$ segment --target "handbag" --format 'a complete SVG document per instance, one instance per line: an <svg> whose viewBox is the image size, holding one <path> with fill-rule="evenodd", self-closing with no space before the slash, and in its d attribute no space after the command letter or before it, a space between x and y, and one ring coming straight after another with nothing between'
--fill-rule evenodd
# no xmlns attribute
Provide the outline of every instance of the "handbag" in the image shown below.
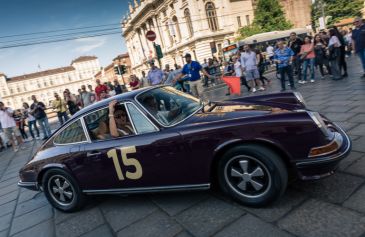
<svg viewBox="0 0 365 237"><path fill-rule="evenodd" d="M330 46L329 51L329 60L336 60L336 57L337 59L340 55L340 48L338 47Z"/></svg>

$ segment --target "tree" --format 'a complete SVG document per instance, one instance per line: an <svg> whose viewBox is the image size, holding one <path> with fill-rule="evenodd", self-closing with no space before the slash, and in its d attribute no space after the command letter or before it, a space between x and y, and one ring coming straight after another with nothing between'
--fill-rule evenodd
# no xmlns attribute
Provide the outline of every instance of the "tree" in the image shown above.
<svg viewBox="0 0 365 237"><path fill-rule="evenodd" d="M312 25L318 26L318 19L322 16L322 12L321 5L323 1L324 6L324 10L325 14L328 18L327 24L330 25L335 23L343 19L350 18L358 16L361 16L361 11L364 5L364 0L353 0L349 1L339 0L316 0L312 7Z"/></svg>
<svg viewBox="0 0 365 237"><path fill-rule="evenodd" d="M280 4L278 0L259 0L255 12L255 18L253 24L258 26L263 29L264 32L268 32L278 30L285 30L289 29L293 26L292 23L287 20Z"/></svg>
<svg viewBox="0 0 365 237"><path fill-rule="evenodd" d="M254 14L255 18L252 24L244 27L239 30L240 35L239 39L245 38L255 34L273 31L280 30L285 30L289 29L293 26L290 22L286 20L284 13L280 4L278 0L258 0L257 7Z"/></svg>

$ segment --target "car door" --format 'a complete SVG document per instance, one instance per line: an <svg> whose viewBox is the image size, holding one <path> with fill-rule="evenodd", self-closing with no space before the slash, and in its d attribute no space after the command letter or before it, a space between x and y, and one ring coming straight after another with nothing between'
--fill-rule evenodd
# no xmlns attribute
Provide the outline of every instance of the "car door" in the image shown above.
<svg viewBox="0 0 365 237"><path fill-rule="evenodd" d="M86 126L92 142L82 146L84 156L91 169L91 174L89 177L86 188L88 192L99 192L107 190L112 191L130 190L138 192L148 188L159 189L168 186L168 187L189 185L193 183L189 175L189 170L191 166L191 161L186 155L186 148L181 136L178 132L167 129L161 130L155 125L132 103L120 103L126 109L128 117L128 121L133 128L133 134L126 135L118 138L113 138L109 137L105 139L98 138L95 134L95 121L99 121L109 113L107 108L95 112L84 117Z"/></svg>

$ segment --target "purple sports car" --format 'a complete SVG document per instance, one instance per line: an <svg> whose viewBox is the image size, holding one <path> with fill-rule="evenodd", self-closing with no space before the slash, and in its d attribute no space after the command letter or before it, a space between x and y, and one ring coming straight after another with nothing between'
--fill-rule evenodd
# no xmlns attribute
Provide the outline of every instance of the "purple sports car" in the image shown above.
<svg viewBox="0 0 365 237"><path fill-rule="evenodd" d="M241 98L218 102L202 102L191 96L169 87L150 87L122 94L89 106L76 114L43 143L30 162L20 170L19 186L34 190L42 190L51 204L58 209L68 212L80 209L85 202L86 195L97 194L126 194L148 192L209 189L212 184L216 184L227 194L245 205L262 206L271 203L280 197L286 189L288 181L295 177L304 180L315 180L333 174L340 160L347 156L351 149L351 141L342 129L318 113L308 110L300 93L280 93Z"/></svg>

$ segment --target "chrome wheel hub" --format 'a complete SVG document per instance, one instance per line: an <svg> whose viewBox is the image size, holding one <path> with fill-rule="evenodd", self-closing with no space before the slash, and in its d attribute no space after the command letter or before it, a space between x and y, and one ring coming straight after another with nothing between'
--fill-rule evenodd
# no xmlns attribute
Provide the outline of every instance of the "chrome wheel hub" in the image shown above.
<svg viewBox="0 0 365 237"><path fill-rule="evenodd" d="M245 197L256 198L261 196L265 194L268 190L271 184L271 178L269 174L268 170L264 164L257 159L253 157L247 156L236 156L231 159L225 166L225 177L228 184L236 193L240 195Z"/></svg>
<svg viewBox="0 0 365 237"><path fill-rule="evenodd" d="M70 185L69 181L62 176L58 175L54 175L49 179L48 183L48 187L50 194L54 201L63 206L66 206L71 204L74 198L74 192L75 194L74 188Z"/></svg>

